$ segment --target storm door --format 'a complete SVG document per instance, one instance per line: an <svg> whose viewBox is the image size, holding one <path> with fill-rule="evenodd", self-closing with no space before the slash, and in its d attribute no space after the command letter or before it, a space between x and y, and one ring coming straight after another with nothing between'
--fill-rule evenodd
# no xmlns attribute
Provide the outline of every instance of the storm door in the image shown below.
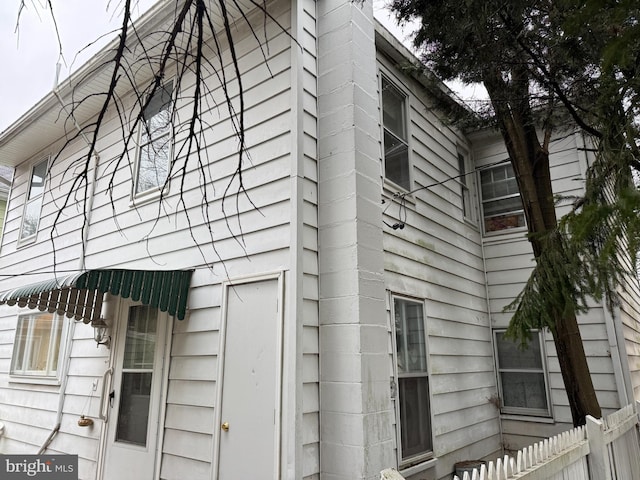
<svg viewBox="0 0 640 480"><path fill-rule="evenodd" d="M114 362L111 389L106 400L108 404L107 434L103 473L104 480L138 480L154 478L157 457L160 407L162 403L162 385L166 327L168 320L167 315L159 312L157 308L123 302L120 312L119 326L113 348Z"/></svg>

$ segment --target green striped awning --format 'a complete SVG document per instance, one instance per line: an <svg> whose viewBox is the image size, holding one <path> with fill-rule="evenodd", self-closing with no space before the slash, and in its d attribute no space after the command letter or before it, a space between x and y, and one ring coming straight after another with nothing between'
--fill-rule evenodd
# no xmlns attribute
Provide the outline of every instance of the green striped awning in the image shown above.
<svg viewBox="0 0 640 480"><path fill-rule="evenodd" d="M56 278L20 287L0 293L0 304L14 305L58 313L88 323L100 317L103 294L108 293L140 302L145 305L156 307L163 312L167 312L181 320L185 318L188 293L193 270L156 271L113 269L100 269L87 271L70 275L62 279Z"/></svg>

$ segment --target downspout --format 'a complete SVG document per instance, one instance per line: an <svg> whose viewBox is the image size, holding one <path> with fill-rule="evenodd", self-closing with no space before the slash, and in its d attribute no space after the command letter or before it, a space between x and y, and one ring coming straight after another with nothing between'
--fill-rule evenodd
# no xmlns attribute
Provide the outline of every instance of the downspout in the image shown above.
<svg viewBox="0 0 640 480"><path fill-rule="evenodd" d="M79 270L85 270L85 255L88 238L88 233L92 211L97 175L97 169L100 158L96 148L93 149L93 162L92 175L88 187L88 193L85 208L85 221L83 226L82 239L82 254L80 260ZM91 143L77 122L72 112L69 112L59 93L58 80L61 65L58 63L56 67L56 76L53 91L53 93L64 111L72 121L85 143L90 147Z"/></svg>
<svg viewBox="0 0 640 480"><path fill-rule="evenodd" d="M65 359L60 387L60 392L58 405L56 413L56 422L54 427L47 438L38 451L38 454L43 454L56 436L61 426L64 401L66 397L66 391L68 380L68 371L70 363L70 352L76 324L75 320L70 319L70 326L67 335L64 353ZM97 169L99 161L99 155L94 148L92 174L88 188L88 197L86 203L84 222L82 236L82 253L80 256L78 270L85 270L85 254L87 245L89 228L97 177ZM61 107L71 120L85 142L90 146L90 142L80 127L72 113L69 112L59 93L58 80L61 66L59 62L56 66L56 74L54 83L53 92Z"/></svg>
<svg viewBox="0 0 640 480"><path fill-rule="evenodd" d="M504 454L504 443L502 421L500 409L500 402L498 384L499 380L498 376L498 372L496 368L496 359L495 340L493 332L493 323L490 300L489 287L485 250L484 237L481 224L482 220L480 217L482 213L481 209L477 209L478 221L480 225L480 241L482 258L484 275L485 291L489 329L491 349L493 368L494 366L494 376L496 388L497 404L495 404L497 411L497 417L499 430L500 442L502 449L502 454ZM489 397L488 402L493 403Z"/></svg>

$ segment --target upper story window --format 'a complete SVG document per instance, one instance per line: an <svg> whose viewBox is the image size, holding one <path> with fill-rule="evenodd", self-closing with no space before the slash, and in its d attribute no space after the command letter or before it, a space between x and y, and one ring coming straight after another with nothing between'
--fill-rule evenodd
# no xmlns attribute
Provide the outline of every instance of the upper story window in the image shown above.
<svg viewBox="0 0 640 480"><path fill-rule="evenodd" d="M383 76L381 84L382 92L383 128L384 164L384 174L386 179L407 190L411 189L407 124L407 96Z"/></svg>
<svg viewBox="0 0 640 480"><path fill-rule="evenodd" d="M484 219L484 231L487 233L525 226L525 220L523 206L513 168L509 162L493 167L484 169L480 171L483 213Z"/></svg>
<svg viewBox="0 0 640 480"><path fill-rule="evenodd" d="M505 330L496 330L495 335L496 361L497 366L502 412L507 413L546 416L550 414L549 407L549 400L543 352L543 336L541 331L532 331L532 337L526 349L521 349L517 343L504 338Z"/></svg>
<svg viewBox="0 0 640 480"><path fill-rule="evenodd" d="M39 312L19 316L18 318L11 365L11 375L17 375L47 377L57 377L59 368L64 321L62 316L45 312Z"/></svg>
<svg viewBox="0 0 640 480"><path fill-rule="evenodd" d="M473 168L471 167L469 157L467 153L462 151L458 151L458 160L459 174L458 181L461 189L462 205L464 218L472 222L476 223L476 213L473 202L473 192L475 191L474 178L472 174Z"/></svg>
<svg viewBox="0 0 640 480"><path fill-rule="evenodd" d="M48 158L32 167L28 191L23 213L19 241L24 241L30 239L34 239L37 232L40 219L42 204L42 200L44 195L46 174L47 174Z"/></svg>
<svg viewBox="0 0 640 480"><path fill-rule="evenodd" d="M430 402L429 375L427 365L427 350L423 303L399 297L393 297L393 313L395 332L395 349L397 365L396 374L397 392L396 413L399 418L399 431L400 459L401 463L410 461L419 460L431 453L433 449Z"/></svg>
<svg viewBox="0 0 640 480"><path fill-rule="evenodd" d="M135 184L135 195L150 191L157 191L162 189L167 179L170 162L172 134L171 122L172 118L172 98L173 90L172 81L158 88L143 113L144 123L141 127L138 161Z"/></svg>

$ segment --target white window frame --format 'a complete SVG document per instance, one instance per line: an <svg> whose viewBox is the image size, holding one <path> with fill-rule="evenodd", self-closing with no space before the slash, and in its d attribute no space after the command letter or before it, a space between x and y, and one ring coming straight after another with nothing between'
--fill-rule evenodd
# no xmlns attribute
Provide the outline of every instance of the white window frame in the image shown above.
<svg viewBox="0 0 640 480"><path fill-rule="evenodd" d="M526 221L520 192L507 194L507 195L485 198L485 193L483 188L482 177L486 172L491 172L503 168L507 168L512 164L508 161L487 167L480 168L478 173L479 177L479 185L482 209L482 217L483 231L485 235L492 235L505 233L522 230L526 228ZM493 202L499 202L516 198L520 199L520 208L506 211L496 215L488 215L485 211L486 204ZM508 226L492 230L487 230L487 218L510 217L510 216L517 217L521 216L523 225ZM495 184L495 181L490 184ZM515 177L508 177L515 179Z"/></svg>
<svg viewBox="0 0 640 480"><path fill-rule="evenodd" d="M393 186L393 188L408 192L412 190L413 180L413 171L411 158L410 137L409 127L410 121L408 112L410 107L409 100L409 94L398 85L398 83L393 81L390 76L380 71L379 89L380 93L380 114L382 154L382 163L383 177L385 181ZM406 167L408 171L408 177L406 186L387 176L387 166L385 142L385 137L387 134L391 136L402 144L406 149ZM384 90L387 85L395 91L402 100L402 105L401 110L403 132L394 132L385 126L384 117ZM397 133L399 133L405 137L399 137Z"/></svg>
<svg viewBox="0 0 640 480"><path fill-rule="evenodd" d="M168 185L167 178L157 185L138 191L140 184L139 178L143 152L147 146L152 145L158 140L166 137L168 145L167 160L167 175L169 174L169 170L173 153L173 143L174 137L173 118L169 119L168 132L157 136L154 136L152 131L148 141L144 140L145 133L149 133L148 121L154 116L147 118L143 112L143 120L140 124L138 130L138 145L136 153L136 161L131 196L131 205L145 201L154 199L167 192ZM156 115L163 111L168 111L171 116L175 99L175 87L173 79L162 83L153 96L162 95L165 91L170 91L170 100L166 108L162 108Z"/></svg>
<svg viewBox="0 0 640 480"><path fill-rule="evenodd" d="M475 200L475 177L468 150L458 147L457 152L459 175L457 180L460 186L461 192L462 210L464 219L472 224L477 225L477 212Z"/></svg>
<svg viewBox="0 0 640 480"><path fill-rule="evenodd" d="M49 163L50 157L47 157L31 165L29 182L27 191L25 195L25 200L18 239L18 244L21 245L33 243L36 240L42 213L43 198L46 191ZM27 217L27 210L33 206L37 211L37 219L33 233L23 236ZM44 164L44 176L42 180L42 191L37 195L31 197L36 168L40 167Z"/></svg>
<svg viewBox="0 0 640 480"><path fill-rule="evenodd" d="M62 372L66 350L67 323L64 316L54 313L34 311L17 316L16 331L11 360L10 373L11 377L37 380L38 379L59 381ZM43 369L33 369L28 363L37 339L35 331L36 324L35 320L40 316L52 315L52 327L49 331L46 364ZM20 341L20 332L25 322L29 322L24 327L26 331L26 338L24 342ZM20 357L21 369L16 368ZM54 354L57 348L57 359ZM56 368L52 369L55 362Z"/></svg>
<svg viewBox="0 0 640 480"><path fill-rule="evenodd" d="M391 293L390 298L390 314L392 341L393 364L392 395L395 409L396 425L397 459L399 468L405 468L434 458L434 446L431 377L428 344L428 339L424 300ZM426 377L428 392L428 414L430 442L431 449L405 456L403 449L402 438L401 397L400 399L401 390L400 381L404 378L414 378L417 377ZM424 350L426 371L413 373L400 373L398 367L398 353L396 333L396 301L405 302L420 305L422 314Z"/></svg>
<svg viewBox="0 0 640 480"><path fill-rule="evenodd" d="M493 329L494 341L494 354L496 369L497 381L500 400L501 413L508 414L542 417L551 417L551 400L547 364L546 360L545 339L544 330L531 330L531 336L530 343L535 342L539 343L540 361L541 365L539 369L527 368L514 368L504 367L500 365L498 349L498 335L506 333L506 329ZM504 392L501 373L527 373L542 374L544 380L546 404L546 409L541 409L522 407L504 406Z"/></svg>

